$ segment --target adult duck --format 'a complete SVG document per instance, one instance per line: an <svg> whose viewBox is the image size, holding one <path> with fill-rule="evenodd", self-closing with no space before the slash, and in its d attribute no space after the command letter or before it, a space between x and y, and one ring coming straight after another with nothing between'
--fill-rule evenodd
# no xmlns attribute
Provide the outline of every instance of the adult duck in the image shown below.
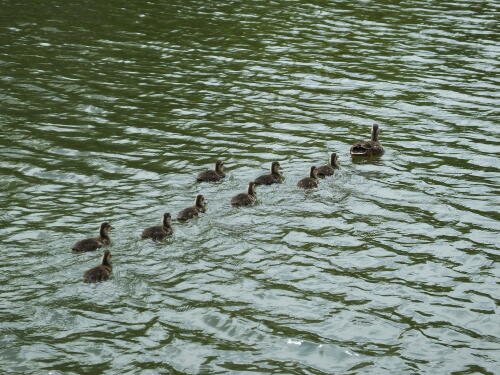
<svg viewBox="0 0 500 375"><path fill-rule="evenodd" d="M374 123L372 130L371 140L367 141L363 141L355 143L351 148L350 151L351 156L373 156L382 155L384 151L382 146L379 141L379 136L380 130L378 125Z"/></svg>

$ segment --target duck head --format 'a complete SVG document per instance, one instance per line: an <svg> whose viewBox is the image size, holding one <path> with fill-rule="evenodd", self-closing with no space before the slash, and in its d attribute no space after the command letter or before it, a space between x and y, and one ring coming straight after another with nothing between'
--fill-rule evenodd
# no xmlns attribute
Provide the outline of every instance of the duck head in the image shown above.
<svg viewBox="0 0 500 375"><path fill-rule="evenodd" d="M101 236L105 237L109 234L107 233L113 229L113 227L107 222L105 222L101 224L100 230L100 234Z"/></svg>
<svg viewBox="0 0 500 375"><path fill-rule="evenodd" d="M313 166L310 169L310 178L316 179L318 178L317 173L317 167Z"/></svg>
<svg viewBox="0 0 500 375"><path fill-rule="evenodd" d="M222 174L224 171L224 165L223 161L219 160L217 161L216 162L215 167L215 171L220 174Z"/></svg>
<svg viewBox="0 0 500 375"><path fill-rule="evenodd" d="M171 224L171 214L169 213L165 213L163 216L163 226L169 227Z"/></svg>
<svg viewBox="0 0 500 375"><path fill-rule="evenodd" d="M281 169L280 163L276 161L271 164L271 174L280 175Z"/></svg>
<svg viewBox="0 0 500 375"><path fill-rule="evenodd" d="M248 194L252 196L255 196L256 195L255 184L254 182L250 182L248 186Z"/></svg>
<svg viewBox="0 0 500 375"><path fill-rule="evenodd" d="M335 166L337 165L338 155L336 153L332 153L331 155L330 162L331 166Z"/></svg>
<svg viewBox="0 0 500 375"><path fill-rule="evenodd" d="M200 194L196 196L195 206L198 208L203 212L204 212L206 206L206 202L204 196Z"/></svg>
<svg viewBox="0 0 500 375"><path fill-rule="evenodd" d="M109 266L113 265L112 264L112 256L110 251L109 250L105 250L103 256L102 261L102 265Z"/></svg>
<svg viewBox="0 0 500 375"><path fill-rule="evenodd" d="M378 142L378 139L380 131L378 124L374 124L372 128L371 140L375 142Z"/></svg>

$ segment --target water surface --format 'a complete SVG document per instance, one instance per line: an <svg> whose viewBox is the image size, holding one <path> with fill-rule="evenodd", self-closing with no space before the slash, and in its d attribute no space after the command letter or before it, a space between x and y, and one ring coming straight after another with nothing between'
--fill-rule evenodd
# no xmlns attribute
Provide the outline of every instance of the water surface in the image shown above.
<svg viewBox="0 0 500 375"><path fill-rule="evenodd" d="M500 322L498 315L499 149L499 3L494 1L359 1L251 1L89 2L70 3L56 0L30 4L17 1L0 1L0 106L1 240L0 373L14 374L495 374L500 362ZM97 286L82 283L82 272L99 263L102 252L73 254L69 251L75 240L96 235L101 221L112 222L113 279ZM164 211L175 214L192 203L199 192L209 200L207 213L187 224L174 223L174 236L161 244L139 239L143 227L160 223ZM244 209L231 208L229 199L277 160L282 164L286 180L282 185L258 188L258 205ZM347 153L352 142L368 137L373 122L381 125L384 157L353 162ZM296 182L307 175L310 166L326 164L332 151L339 153L340 170L307 194L296 188ZM194 177L219 158L225 161L228 177L220 184L194 184Z"/></svg>

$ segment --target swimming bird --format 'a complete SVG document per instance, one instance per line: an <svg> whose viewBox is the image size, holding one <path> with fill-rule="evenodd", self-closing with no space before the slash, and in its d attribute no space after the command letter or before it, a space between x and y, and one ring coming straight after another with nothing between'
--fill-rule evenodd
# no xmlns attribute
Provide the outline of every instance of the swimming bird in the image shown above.
<svg viewBox="0 0 500 375"><path fill-rule="evenodd" d="M318 185L319 180L318 179L317 172L317 168L313 165L310 170L310 176L302 179L297 183L297 186L301 188L307 189L316 188Z"/></svg>
<svg viewBox="0 0 500 375"><path fill-rule="evenodd" d="M199 174L196 180L198 182L215 182L219 181L225 177L224 169L224 165L223 161L217 160L215 166L215 170L207 170L200 173Z"/></svg>
<svg viewBox="0 0 500 375"><path fill-rule="evenodd" d="M144 229L141 238L144 239L150 238L153 240L161 240L173 233L173 230L171 224L171 217L170 213L165 213L163 216L163 225L153 226Z"/></svg>
<svg viewBox="0 0 500 375"><path fill-rule="evenodd" d="M330 159L330 163L327 165L322 166L317 168L317 171L318 177L324 178L322 177L333 175L336 168L337 169L338 168L337 161L338 157L336 153L332 153Z"/></svg>
<svg viewBox="0 0 500 375"><path fill-rule="evenodd" d="M177 218L180 221L185 221L194 217L198 216L198 213L203 212L205 212L206 206L206 202L204 196L200 194L196 198L195 205L184 209L178 213Z"/></svg>
<svg viewBox="0 0 500 375"><path fill-rule="evenodd" d="M378 124L374 124L372 129L371 140L369 141L360 141L351 146L350 153L353 156L374 156L383 154L384 151L378 139L380 131Z"/></svg>
<svg viewBox="0 0 500 375"><path fill-rule="evenodd" d="M77 252L81 252L94 251L101 247L105 245L111 245L111 240L108 233L113 227L107 222L101 223L99 235L98 237L84 239L77 242L72 246L72 251Z"/></svg>
<svg viewBox="0 0 500 375"><path fill-rule="evenodd" d="M89 283L99 282L103 281L108 280L111 274L112 270L111 253L109 250L105 250L102 260L102 264L85 271L83 276L84 282Z"/></svg>
<svg viewBox="0 0 500 375"><path fill-rule="evenodd" d="M241 193L235 196L231 199L231 205L236 206L246 206L255 203L256 199L255 183L254 182L250 182L248 186L248 188L247 193Z"/></svg>
<svg viewBox="0 0 500 375"><path fill-rule="evenodd" d="M269 185L277 183L281 183L283 179L283 177L280 171L281 169L280 163L275 161L276 162L272 162L271 167L271 173L266 175L262 175L258 177L254 180L255 185Z"/></svg>

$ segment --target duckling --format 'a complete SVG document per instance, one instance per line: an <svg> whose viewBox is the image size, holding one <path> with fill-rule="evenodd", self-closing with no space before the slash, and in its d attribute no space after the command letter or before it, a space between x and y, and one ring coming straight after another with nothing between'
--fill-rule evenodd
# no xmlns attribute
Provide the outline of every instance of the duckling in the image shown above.
<svg viewBox="0 0 500 375"><path fill-rule="evenodd" d="M178 213L177 218L180 221L185 221L194 217L198 216L198 213L203 212L205 212L206 208L206 204L205 199L203 195L197 195L195 203L195 205L184 209Z"/></svg>
<svg viewBox="0 0 500 375"><path fill-rule="evenodd" d="M364 141L358 142L353 145L350 150L350 154L353 156L371 156L382 155L384 151L378 139L380 131L378 124L374 124L372 130L371 141Z"/></svg>
<svg viewBox="0 0 500 375"><path fill-rule="evenodd" d="M273 162L271 165L271 174L263 175L260 176L254 180L255 185L269 185L277 183L281 183L283 179L283 177L280 171L281 169L279 162Z"/></svg>
<svg viewBox="0 0 500 375"><path fill-rule="evenodd" d="M111 260L112 258L111 254L109 250L105 250L102 260L102 264L88 270L84 272L84 282L90 283L97 282L108 280L112 271L112 264Z"/></svg>
<svg viewBox="0 0 500 375"><path fill-rule="evenodd" d="M310 170L310 176L302 179L298 182L297 186L301 188L307 189L316 188L318 185L319 179L318 181L317 168L313 165Z"/></svg>
<svg viewBox="0 0 500 375"><path fill-rule="evenodd" d="M250 182L248 186L248 190L247 193L241 193L235 196L231 199L231 205L236 206L246 206L255 203L256 199L255 182Z"/></svg>
<svg viewBox="0 0 500 375"><path fill-rule="evenodd" d="M225 177L224 168L224 164L222 161L218 160L215 165L215 170L207 170L200 173L199 174L196 180L198 182L215 182L219 181Z"/></svg>
<svg viewBox="0 0 500 375"><path fill-rule="evenodd" d="M163 216L163 225L153 226L144 229L141 238L144 239L150 238L153 240L161 240L173 233L173 230L171 226L171 217L170 213L165 213Z"/></svg>
<svg viewBox="0 0 500 375"><path fill-rule="evenodd" d="M74 252L81 252L94 251L103 246L104 245L111 245L111 240L108 234L112 227L109 223L105 222L100 225L100 232L98 237L84 239L77 242L73 245L72 250Z"/></svg>
<svg viewBox="0 0 500 375"><path fill-rule="evenodd" d="M331 156L329 165L325 165L318 168L317 167L317 171L318 177L319 177L323 178L327 176L333 175L336 168L337 169L338 168L337 161L338 158L336 153L332 153Z"/></svg>

